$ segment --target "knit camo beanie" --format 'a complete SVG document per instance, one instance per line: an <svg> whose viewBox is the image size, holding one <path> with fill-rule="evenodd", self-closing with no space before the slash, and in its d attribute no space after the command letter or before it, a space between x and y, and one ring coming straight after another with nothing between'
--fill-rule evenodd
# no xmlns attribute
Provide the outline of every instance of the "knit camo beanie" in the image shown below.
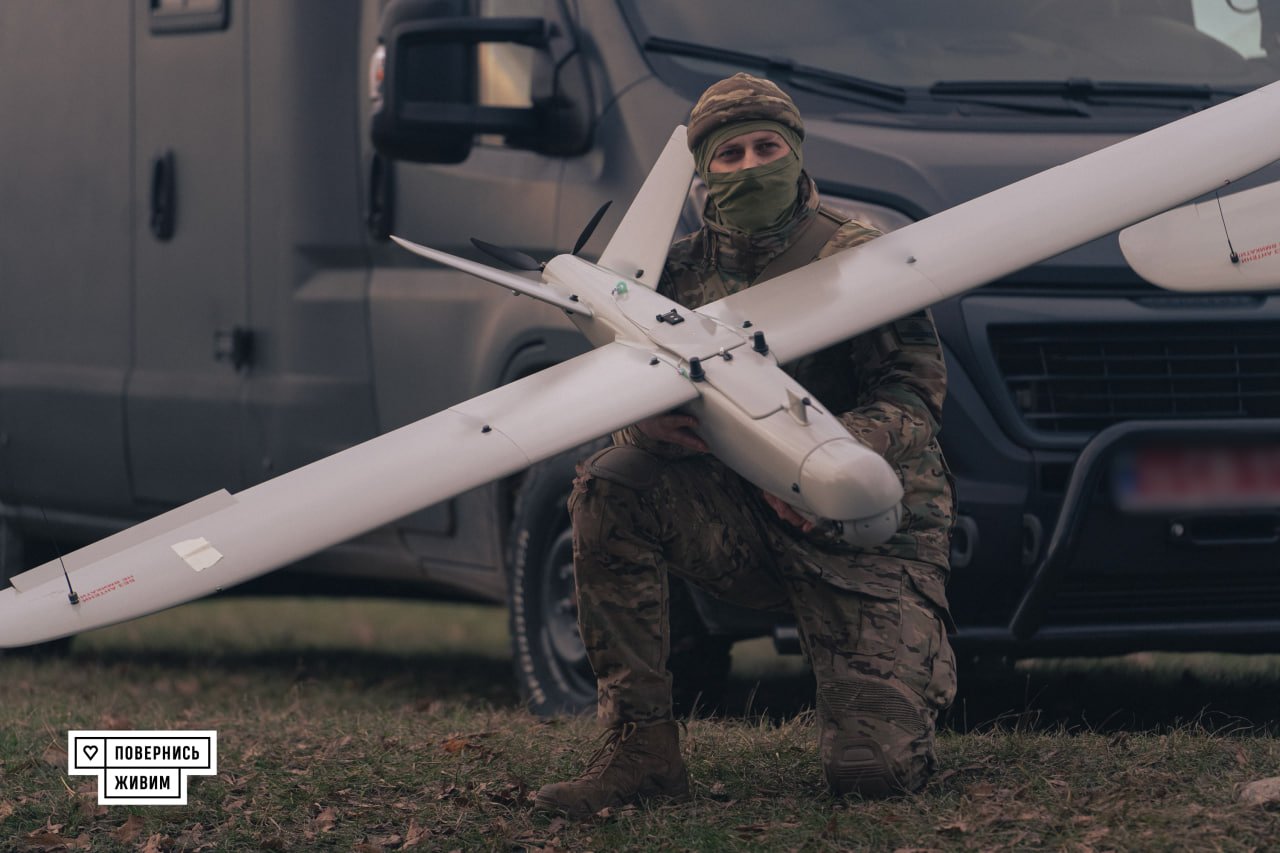
<svg viewBox="0 0 1280 853"><path fill-rule="evenodd" d="M695 157L699 173L705 176L710 157L720 143L740 133L758 129L769 129L777 131L799 156L804 135L803 121L792 99L773 82L741 72L709 86L692 109L688 124L688 144Z"/></svg>

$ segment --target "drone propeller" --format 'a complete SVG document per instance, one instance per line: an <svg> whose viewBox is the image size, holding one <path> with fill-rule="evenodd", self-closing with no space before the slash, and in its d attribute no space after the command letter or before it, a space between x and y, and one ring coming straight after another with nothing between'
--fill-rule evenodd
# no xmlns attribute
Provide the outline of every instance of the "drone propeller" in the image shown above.
<svg viewBox="0 0 1280 853"><path fill-rule="evenodd" d="M489 243L476 238L471 238L471 242L476 248L516 269L527 271L541 271L545 265L529 255L519 251Z"/></svg>
<svg viewBox="0 0 1280 853"><path fill-rule="evenodd" d="M592 217L583 230L576 242L571 253L572 255L576 256L586 244L611 204L611 200L605 202Z"/></svg>

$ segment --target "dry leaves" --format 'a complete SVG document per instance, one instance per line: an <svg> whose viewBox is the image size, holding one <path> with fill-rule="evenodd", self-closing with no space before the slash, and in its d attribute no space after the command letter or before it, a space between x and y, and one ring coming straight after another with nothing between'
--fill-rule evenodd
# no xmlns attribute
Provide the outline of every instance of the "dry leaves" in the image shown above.
<svg viewBox="0 0 1280 853"><path fill-rule="evenodd" d="M46 826L26 834L22 837L20 850L29 851L29 853L62 853L62 851L85 850L91 849L91 843L87 833L82 833L74 838L66 838L59 834L62 828L62 824L47 824Z"/></svg>
<svg viewBox="0 0 1280 853"><path fill-rule="evenodd" d="M1240 794L1240 800L1246 804L1255 805L1264 805L1280 803L1280 776L1250 782L1244 786Z"/></svg>
<svg viewBox="0 0 1280 853"><path fill-rule="evenodd" d="M150 835L145 844L141 849L140 853L166 853L174 847L174 840L170 837L160 833Z"/></svg>
<svg viewBox="0 0 1280 853"><path fill-rule="evenodd" d="M433 832L428 828L417 824L416 819L411 819L408 828L406 829L403 847L406 849L411 848L423 843L429 839Z"/></svg>
<svg viewBox="0 0 1280 853"><path fill-rule="evenodd" d="M140 835L145 822L141 816L135 814L128 817L124 824L109 834L112 838L122 843L129 843L133 841Z"/></svg>
<svg viewBox="0 0 1280 853"><path fill-rule="evenodd" d="M60 746L52 745L45 749L42 755L42 761L47 764L57 767L66 768L68 765L68 755L65 749Z"/></svg>

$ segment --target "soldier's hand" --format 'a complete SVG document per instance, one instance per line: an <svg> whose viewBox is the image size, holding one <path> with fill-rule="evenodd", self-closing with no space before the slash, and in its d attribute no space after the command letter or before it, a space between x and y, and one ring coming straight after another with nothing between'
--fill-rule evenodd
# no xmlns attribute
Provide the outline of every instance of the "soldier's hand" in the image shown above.
<svg viewBox="0 0 1280 853"><path fill-rule="evenodd" d="M683 414L664 414L645 419L636 423L637 429L650 438L682 446L698 452L709 452L708 446L694 431L699 425L696 418Z"/></svg>
<svg viewBox="0 0 1280 853"><path fill-rule="evenodd" d="M763 497L781 519L799 528L806 533L816 528L816 524L800 515L789 503L767 491L762 490Z"/></svg>

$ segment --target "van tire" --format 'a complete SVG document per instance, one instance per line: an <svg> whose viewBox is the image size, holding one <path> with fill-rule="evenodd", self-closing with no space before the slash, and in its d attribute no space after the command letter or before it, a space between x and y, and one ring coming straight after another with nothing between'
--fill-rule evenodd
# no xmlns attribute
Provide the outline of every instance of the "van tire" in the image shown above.
<svg viewBox="0 0 1280 853"><path fill-rule="evenodd" d="M592 711L596 706L596 681L578 631L573 569L572 530L567 505L577 463L608 443L606 438L558 455L529 469L515 500L507 545L509 626L514 670L522 702L536 716L574 715ZM687 590L679 579L672 578L670 599L671 651L667 669L673 674L673 700L676 716L715 709L721 700L729 670L731 639L709 636Z"/></svg>
<svg viewBox="0 0 1280 853"><path fill-rule="evenodd" d="M596 682L577 628L573 569L572 530L567 504L577 463L608 442L604 439L557 455L528 469L516 497L506 546L509 624L514 671L521 699L530 711L539 717L580 714L596 707Z"/></svg>

